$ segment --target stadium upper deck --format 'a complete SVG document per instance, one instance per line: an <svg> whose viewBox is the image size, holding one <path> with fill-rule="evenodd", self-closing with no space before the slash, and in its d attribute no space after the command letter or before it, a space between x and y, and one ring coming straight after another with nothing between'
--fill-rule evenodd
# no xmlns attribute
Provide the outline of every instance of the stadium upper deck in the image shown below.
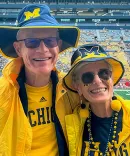
<svg viewBox="0 0 130 156"><path fill-rule="evenodd" d="M31 2L37 3L41 2L50 3L87 3L92 4L90 3L95 4L100 4L98 3L107 4L112 4L110 3L115 4L122 4L120 5L124 4L128 4L129 2L129 0L87 0L89 1L85 0L43 0L45 1L41 0L1 0L0 2L3 3L24 3L22 2L29 3L33 3Z"/></svg>

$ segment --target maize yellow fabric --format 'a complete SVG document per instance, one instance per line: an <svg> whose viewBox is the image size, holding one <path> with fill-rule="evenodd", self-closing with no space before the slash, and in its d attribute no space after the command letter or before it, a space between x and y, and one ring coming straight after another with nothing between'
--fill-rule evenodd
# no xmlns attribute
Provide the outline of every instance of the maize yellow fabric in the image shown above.
<svg viewBox="0 0 130 156"><path fill-rule="evenodd" d="M2 72L3 76L0 79L0 155L3 156L27 156L31 149L33 136L32 129L29 122L27 117L24 112L19 96L19 86L16 79L18 76L23 65L23 62L21 58L17 58L12 60L5 66ZM68 91L64 88L64 87L62 83L62 77L65 75L57 71L59 79L59 82L56 89L57 90L56 99L56 103L55 107L57 115L62 127L66 140L67 140L65 125L65 115L70 114L71 114L73 110L76 106L79 101L78 95Z"/></svg>
<svg viewBox="0 0 130 156"><path fill-rule="evenodd" d="M53 123L52 104L52 83L50 82L47 86L41 87L33 87L26 84L25 85L27 93L28 101L28 117L30 124L32 128L32 140L31 151L29 152L29 156L37 156L35 155L41 156L45 156L49 155L54 156L58 156L58 148L56 135L54 121Z"/></svg>
<svg viewBox="0 0 130 156"><path fill-rule="evenodd" d="M81 117L78 112L79 112L80 107L77 107L74 112L73 114L68 115L67 114L65 118L66 122L67 133L69 145L69 155L72 156L81 156L82 144L82 138L84 129L84 125L86 120L86 118L81 118ZM130 120L130 102L129 100L125 100L120 97L117 97L120 102L121 102L123 111L123 120L122 118L123 125L122 130L119 134L119 139L117 144L115 145L117 150L116 152L116 156L123 156L120 154L124 153L124 155L130 155ZM98 155L96 151L94 156ZM112 156L115 156L115 153L112 153ZM86 147L86 152L88 152L88 150ZM120 153L120 150L124 151Z"/></svg>

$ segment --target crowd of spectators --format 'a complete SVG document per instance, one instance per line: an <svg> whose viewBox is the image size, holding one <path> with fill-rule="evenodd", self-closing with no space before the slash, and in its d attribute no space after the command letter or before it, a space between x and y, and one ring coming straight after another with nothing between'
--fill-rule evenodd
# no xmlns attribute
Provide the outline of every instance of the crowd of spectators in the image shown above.
<svg viewBox="0 0 130 156"><path fill-rule="evenodd" d="M124 78L122 79L121 80L114 88L117 89L130 89L130 80Z"/></svg>

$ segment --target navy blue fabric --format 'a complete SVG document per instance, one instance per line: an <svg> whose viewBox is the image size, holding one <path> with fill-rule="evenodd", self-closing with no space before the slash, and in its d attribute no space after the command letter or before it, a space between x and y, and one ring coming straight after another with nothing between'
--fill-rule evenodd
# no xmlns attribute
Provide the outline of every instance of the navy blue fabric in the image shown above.
<svg viewBox="0 0 130 156"><path fill-rule="evenodd" d="M50 13L50 9L47 5L31 4L26 6L22 9L22 10L18 15L17 21L18 25L17 25L18 27L25 26L60 26L60 25L56 20ZM33 12L35 8L39 8L40 10L40 16L39 16L35 18L30 18L29 20L25 20L25 17L24 12Z"/></svg>
<svg viewBox="0 0 130 156"><path fill-rule="evenodd" d="M112 118L113 117L106 118L102 118L98 117L93 113L91 113L91 127L92 135L95 143L96 142L100 142L99 148L101 152L105 153L106 148L108 139L108 134L109 136L110 129ZM83 143L81 156L84 156L84 154L86 146L84 142L84 141L88 141L89 139L89 135L87 125L87 120L86 120L84 128L83 139ZM118 137L119 139L118 133L122 131L122 122L123 110L121 109L119 113L118 118L117 133L116 138L113 140L116 140L118 143ZM91 156L94 155L94 152L91 151L90 154ZM111 143L112 137L113 134L111 134L110 141ZM92 149L95 147L91 146ZM113 150L116 152L116 149ZM113 128L112 131L113 132Z"/></svg>
<svg viewBox="0 0 130 156"><path fill-rule="evenodd" d="M52 16L50 12L50 8L46 5L38 4L29 4L31 5L26 5L19 13L16 22L16 26L0 26L0 35L2 36L0 39L0 47L3 53L8 57L14 58L18 57L18 56L13 46L13 43L18 40L16 38L18 30L25 27L28 28L54 28L58 29L59 33L59 36L62 41L62 44L59 52L61 52L71 47L75 47L77 43L77 40L79 36L78 32L79 32L78 28L70 26L66 26L68 25L62 27L62 25L58 23L56 19Z"/></svg>
<svg viewBox="0 0 130 156"><path fill-rule="evenodd" d="M99 54L100 58L96 57L87 58L87 60L82 60L86 62L86 61L89 62L99 61L104 59L108 59L111 58L119 62L119 61L112 57L108 55L108 54L100 45L96 44L88 44L81 46L76 50L72 56L71 61L71 65L73 65L73 64L78 57L81 56L79 57L83 58L88 55L92 53L94 53L95 56L98 56ZM100 54L103 54L107 56L100 56Z"/></svg>
<svg viewBox="0 0 130 156"><path fill-rule="evenodd" d="M20 87L19 92L20 99L24 110L24 112L26 115L27 117L28 109L28 98L27 97L25 85L24 86L25 80L25 68L23 67L20 73L18 78L17 79L18 82Z"/></svg>

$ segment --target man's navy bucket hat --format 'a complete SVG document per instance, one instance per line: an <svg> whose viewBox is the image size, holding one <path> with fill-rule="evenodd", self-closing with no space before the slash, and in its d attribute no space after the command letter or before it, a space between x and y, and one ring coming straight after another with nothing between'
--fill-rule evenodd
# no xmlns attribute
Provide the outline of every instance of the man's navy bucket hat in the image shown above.
<svg viewBox="0 0 130 156"><path fill-rule="evenodd" d="M26 29L33 28L54 28L58 29L59 33L59 36L62 41L62 45L60 51L61 52L71 47L77 47L78 42L80 34L80 32L78 28L77 27L69 26L63 26L57 22L55 18L50 14L50 9L47 5L35 4L31 4L29 5L28 5L23 8L18 15L16 22L17 23L16 26L0 26L0 50L4 57L14 58L18 57L13 46L13 43L18 40L16 39L17 33L20 29L23 29L28 28Z"/></svg>

